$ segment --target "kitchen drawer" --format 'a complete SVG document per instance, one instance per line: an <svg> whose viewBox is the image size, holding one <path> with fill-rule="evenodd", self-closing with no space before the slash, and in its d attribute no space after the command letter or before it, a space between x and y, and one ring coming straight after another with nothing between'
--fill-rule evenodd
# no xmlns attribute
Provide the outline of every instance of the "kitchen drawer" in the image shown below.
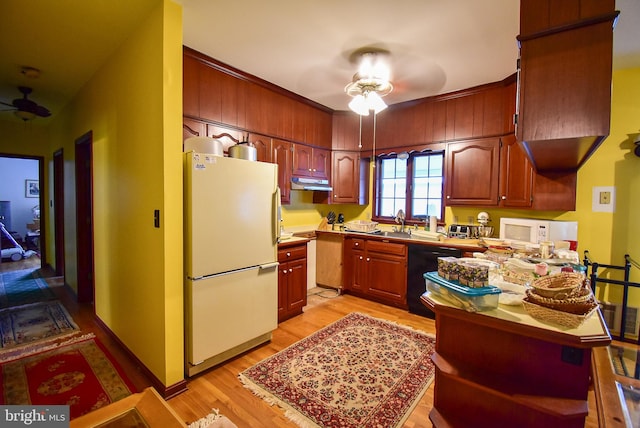
<svg viewBox="0 0 640 428"><path fill-rule="evenodd" d="M373 240L369 240L367 243L367 250L370 252L377 252L386 254L391 255L406 256L407 252L405 244L401 244L381 241Z"/></svg>
<svg viewBox="0 0 640 428"><path fill-rule="evenodd" d="M353 249L357 249L364 250L365 248L365 241L364 239L354 238L352 239L351 240L351 248Z"/></svg>
<svg viewBox="0 0 640 428"><path fill-rule="evenodd" d="M307 253L306 242L304 245L288 247L288 248L278 250L278 261L281 263L293 260L301 259L307 257Z"/></svg>

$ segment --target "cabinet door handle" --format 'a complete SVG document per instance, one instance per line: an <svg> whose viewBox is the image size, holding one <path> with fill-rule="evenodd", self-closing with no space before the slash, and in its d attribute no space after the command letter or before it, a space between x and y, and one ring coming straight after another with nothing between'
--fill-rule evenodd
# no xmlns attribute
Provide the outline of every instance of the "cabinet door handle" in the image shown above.
<svg viewBox="0 0 640 428"><path fill-rule="evenodd" d="M288 257L292 256L291 255L290 252L287 252L286 255Z"/></svg>
<svg viewBox="0 0 640 428"><path fill-rule="evenodd" d="M287 269L284 269L283 272L283 274L286 274L287 273Z"/></svg>
<svg viewBox="0 0 640 428"><path fill-rule="evenodd" d="M370 258L367 258L366 261L369 262L370 260Z"/></svg>
<svg viewBox="0 0 640 428"><path fill-rule="evenodd" d="M289 270L290 274L292 272L292 268L290 268Z"/></svg>
<svg viewBox="0 0 640 428"><path fill-rule="evenodd" d="M501 198L502 200L506 200L507 198L504 194Z"/></svg>
<svg viewBox="0 0 640 428"><path fill-rule="evenodd" d="M361 256L360 255L359 260L362 260L364 258Z"/></svg>
<svg viewBox="0 0 640 428"><path fill-rule="evenodd" d="M450 199L450 195L447 195L446 198L449 199Z"/></svg>
<svg viewBox="0 0 640 428"><path fill-rule="evenodd" d="M359 246L359 244L357 241L355 244L354 242L354 246L357 246L355 247Z"/></svg>

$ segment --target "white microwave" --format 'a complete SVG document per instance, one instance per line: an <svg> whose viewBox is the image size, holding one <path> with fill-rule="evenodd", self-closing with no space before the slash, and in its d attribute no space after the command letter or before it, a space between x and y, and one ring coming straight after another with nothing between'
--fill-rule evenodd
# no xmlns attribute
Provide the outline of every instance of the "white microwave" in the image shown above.
<svg viewBox="0 0 640 428"><path fill-rule="evenodd" d="M499 239L522 241L535 243L539 243L543 241L558 241L562 240L571 241L577 241L578 223L574 221L559 221L532 219L515 218L500 218Z"/></svg>

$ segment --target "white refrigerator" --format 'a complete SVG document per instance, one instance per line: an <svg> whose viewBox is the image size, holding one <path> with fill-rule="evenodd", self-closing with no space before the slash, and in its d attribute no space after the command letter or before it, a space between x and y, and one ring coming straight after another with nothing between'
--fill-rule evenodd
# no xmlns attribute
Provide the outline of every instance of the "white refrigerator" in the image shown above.
<svg viewBox="0 0 640 428"><path fill-rule="evenodd" d="M277 244L279 236L279 223L280 197L277 179L277 165L273 164L192 152L184 153L185 294L186 372L189 377L271 339L271 332L277 328L277 264Z"/></svg>

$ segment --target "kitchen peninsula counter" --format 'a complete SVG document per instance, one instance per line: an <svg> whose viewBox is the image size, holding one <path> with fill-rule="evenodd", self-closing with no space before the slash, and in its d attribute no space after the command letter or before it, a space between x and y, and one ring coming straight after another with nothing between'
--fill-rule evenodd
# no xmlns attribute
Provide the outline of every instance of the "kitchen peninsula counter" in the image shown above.
<svg viewBox="0 0 640 428"><path fill-rule="evenodd" d="M610 345L611 337L598 310L578 328L568 328L534 319L520 306L501 306L491 311L472 313L455 307L426 292L421 298L422 302L436 314L436 351L432 358L436 367L434 407L429 415L434 427L497 426L537 427L544 426L583 427L588 410L588 393L591 382L592 348ZM465 412L458 411L461 401L465 407Z"/></svg>

